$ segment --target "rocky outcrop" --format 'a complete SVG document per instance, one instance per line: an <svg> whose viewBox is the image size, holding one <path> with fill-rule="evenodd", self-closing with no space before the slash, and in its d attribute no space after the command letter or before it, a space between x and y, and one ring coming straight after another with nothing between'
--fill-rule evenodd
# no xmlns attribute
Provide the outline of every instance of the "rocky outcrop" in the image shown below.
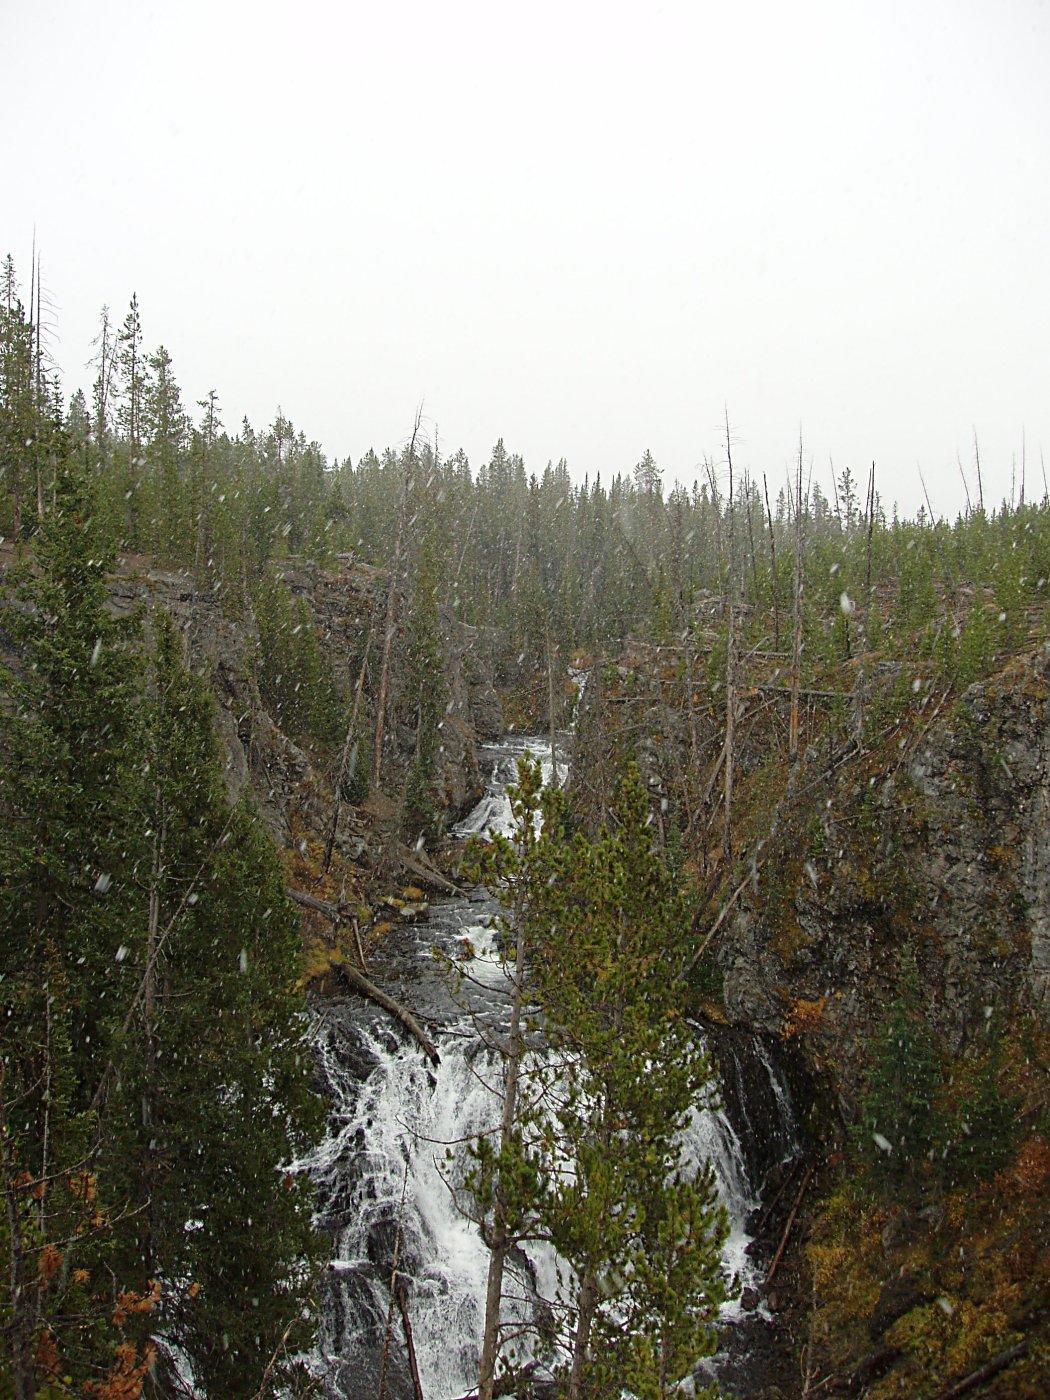
<svg viewBox="0 0 1050 1400"><path fill-rule="evenodd" d="M1045 1393L1046 1239L1046 1053L1050 1023L1050 646L1029 646L962 691L950 684L951 668L918 652L914 660L837 657L807 694L798 761L788 762L789 693L775 657L757 660L739 697L731 859L724 855L725 694L720 664L686 646L638 646L589 683L579 721L573 781L587 816L598 816L609 799L609 776L628 753L637 760L648 785L658 839L685 851L695 916L693 960L698 1002L740 1035L777 1050L793 1079L804 1153L776 1209L792 1208L783 1226L774 1211L752 1225L762 1248L787 1241L782 1264L764 1298L776 1325L770 1333L737 1328L747 1350L736 1371L733 1347L720 1375L743 1395L808 1393L796 1357L829 1393L918 1394L935 1373L947 1395L997 1376L995 1394ZM919 975L904 1013L916 1032L916 1055L932 1050L929 1111L939 1150L914 1157L896 1179L880 1178L861 1127L880 1076L892 1084L893 1048L885 1033L912 959ZM721 1035L726 1109L754 1125L771 1121L761 1076L735 1073L732 1036ZM906 1144L872 1134L875 1148L904 1157ZM861 728L852 704L862 680L867 709ZM793 1339L792 1363L779 1370L785 1334ZM770 1209L780 1190L771 1172L763 1205ZM743 1132L742 1141L762 1146L762 1135ZM912 1051L900 1040L902 1067Z"/></svg>
<svg viewBox="0 0 1050 1400"><path fill-rule="evenodd" d="M1003 672L967 689L959 698L932 695L910 732L896 730L875 749L859 749L852 758L799 785L807 795L788 810L718 948L727 1010L734 1021L797 1041L815 1069L829 1078L849 1111L862 1075L864 1045L897 991L897 953L907 943L919 964L927 1016L948 1052L959 1053L982 1035L995 1012L1020 1010L1050 1016L1050 656L1043 650L1013 660Z"/></svg>
<svg viewBox="0 0 1050 1400"><path fill-rule="evenodd" d="M138 609L164 608L179 625L188 665L208 678L217 699L217 725L225 757L227 788L233 801L247 785L280 846L323 835L331 822L335 758L312 751L283 732L265 705L256 680L258 636L250 599L243 588L198 581L192 574L158 567L143 555L123 555L110 584L111 607L118 616L129 616ZM474 802L483 789L477 758L477 744L502 734L502 710L493 686L487 645L474 630L463 626L450 614L442 615L443 657L448 704L442 727L436 778L438 807L453 819ZM357 683L370 627L381 627L388 577L385 572L343 557L331 571L296 559L282 562L280 573L294 597L304 599L319 643L341 694L350 701ZM337 845L348 858L369 867L388 862L397 804L380 795L363 810L343 802ZM385 750L384 787L397 795L411 758L413 736L395 722L388 725L389 753ZM361 721L365 733L375 724L370 678L366 679ZM396 715L396 677L390 707ZM373 667L378 649L376 636L372 649Z"/></svg>
<svg viewBox="0 0 1050 1400"><path fill-rule="evenodd" d="M475 629L461 624L447 608L440 615L447 702L441 729L436 775L438 807L452 822L474 803L483 790L476 752L478 742L498 738L503 734L502 707L493 685L490 642ZM315 629L342 693L351 695L356 684L369 630L373 628L373 668L379 649L388 580L387 572L341 555L333 572L302 560L282 564L280 573L293 595L305 600L313 616ZM395 666L390 689L387 730L389 751L384 743L384 765L390 764L385 786L396 793L402 784L415 740L410 724L398 723L398 679ZM370 708L373 697L366 686L365 711L370 726L375 721Z"/></svg>
<svg viewBox="0 0 1050 1400"><path fill-rule="evenodd" d="M284 782L291 783L309 767L306 756L278 732L264 709L254 677L254 657L257 639L250 609L244 599L221 586L200 587L191 574L157 568L139 556L124 556L110 584L111 607L118 616L130 616L136 609L162 607L179 626L189 667L209 677L217 700L217 723L226 760L227 789L234 800L248 783L253 787L275 833L282 829L276 808L286 806L266 781L268 770L288 775Z"/></svg>

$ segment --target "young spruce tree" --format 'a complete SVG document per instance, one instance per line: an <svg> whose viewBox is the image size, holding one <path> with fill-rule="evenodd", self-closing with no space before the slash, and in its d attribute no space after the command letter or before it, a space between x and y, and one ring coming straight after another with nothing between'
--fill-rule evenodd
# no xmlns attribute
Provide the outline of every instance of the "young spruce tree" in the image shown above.
<svg viewBox="0 0 1050 1400"><path fill-rule="evenodd" d="M564 795L540 790L539 768L526 762L522 765L514 815L538 833L514 846L497 841L489 857L489 877L501 886L529 955L525 977L528 1001L538 1010L551 1054L546 1071L530 1071L529 1089L509 1134L505 1123L499 1152L480 1144L481 1178L497 1220L513 1221L551 1240L566 1265L553 1307L559 1358L555 1366L570 1400L612 1395L626 1387L642 1400L660 1400L673 1394L699 1358L714 1349L713 1321L724 1294L718 1256L726 1226L709 1163L691 1173L683 1163L682 1130L710 1079L710 1068L685 1017L685 989L677 972L685 919L680 897L652 841L646 793L633 764L625 772L608 826L593 841L580 834L567 840Z"/></svg>
<svg viewBox="0 0 1050 1400"><path fill-rule="evenodd" d="M919 975L914 955L910 948L901 952L898 963L899 991L870 1047L867 1090L855 1136L872 1181L889 1197L919 1188L943 1139L944 1126L937 1102L941 1085L941 1074L934 1035L924 1016Z"/></svg>
<svg viewBox="0 0 1050 1400"><path fill-rule="evenodd" d="M144 1289L144 1272L137 1262L128 1274L103 1270L103 1243L113 1225L112 1204L97 1177L100 1129L91 1099L106 1062L127 979L120 955L138 903L132 875L140 844L127 827L134 717L141 669L127 627L116 622L105 609L108 556L99 539L87 477L66 462L56 474L54 503L36 534L33 563L14 578L13 596L0 620L18 658L14 668L0 673L0 1095L0 1180L5 1204L0 1229L0 1322L15 1397L30 1399L57 1374L81 1380L102 1375L120 1339L109 1323L115 1292Z"/></svg>
<svg viewBox="0 0 1050 1400"><path fill-rule="evenodd" d="M309 1197L302 1177L285 1175L278 1166L303 1152L320 1126L318 1102L309 1091L296 926L273 847L248 804L228 805L214 726L213 701L202 680L183 667L180 640L167 614L160 614L141 726L141 766L136 818L150 841L149 861L138 877L148 901L141 936L127 960L135 966L137 989L117 1052L122 1066L107 1095L106 1159L113 1187L132 1209L117 1244L162 1282L163 1333L187 1355L199 1386L210 1396L256 1396L269 1357L284 1343L289 1354L310 1339L306 1306L318 1244L311 1227Z"/></svg>
<svg viewBox="0 0 1050 1400"><path fill-rule="evenodd" d="M0 679L0 1112L0 1322L17 1400L31 1400L57 1376L79 1386L124 1377L126 1395L137 1394L151 1355L172 1341L190 1361L198 1394L214 1397L270 1395L281 1382L277 1354L309 1342L306 1304L316 1246L300 1181L280 1169L312 1140L319 1110L308 1089L295 925L274 850L249 807L227 805L211 705L201 681L184 670L172 626L160 621L148 686L135 625L115 621L107 606L110 556L99 541L88 475L69 463L57 473L55 499L2 623L18 660Z"/></svg>

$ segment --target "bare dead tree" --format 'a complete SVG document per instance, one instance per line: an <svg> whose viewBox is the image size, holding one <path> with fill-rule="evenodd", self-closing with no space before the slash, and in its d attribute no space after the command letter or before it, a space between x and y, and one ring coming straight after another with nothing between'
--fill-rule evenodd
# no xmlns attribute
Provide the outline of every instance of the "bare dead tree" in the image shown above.
<svg viewBox="0 0 1050 1400"><path fill-rule="evenodd" d="M557 765L554 678L554 659L556 651L551 639L549 612L545 620L545 633L548 691L549 738L551 755L551 785L554 789L559 786Z"/></svg>
<svg viewBox="0 0 1050 1400"><path fill-rule="evenodd" d="M705 456L704 465L710 487L713 507L713 515L715 534L716 551L718 556L720 575L723 565L723 549L721 523L721 508L715 473L711 463Z"/></svg>
<svg viewBox="0 0 1050 1400"><path fill-rule="evenodd" d="M869 622L871 603L871 577L873 530L875 502L875 464L873 460L868 480L866 498L866 561L865 594L862 612L857 624L858 636L857 672L854 696L854 733L858 744L862 740L866 697L866 655L868 646Z"/></svg>
<svg viewBox="0 0 1050 1400"><path fill-rule="evenodd" d="M453 580L454 585L458 583L463 567L467 551L472 539L475 521L478 511L478 500L476 499L464 538Z"/></svg>
<svg viewBox="0 0 1050 1400"><path fill-rule="evenodd" d="M394 553L388 589L374 741L373 766L373 785L378 788L381 782L382 768L382 750L392 650L396 626L401 563L407 517L407 507L415 457L416 440L420 430L422 415L422 405L416 411L412 433L407 451L399 504Z"/></svg>
<svg viewBox="0 0 1050 1400"><path fill-rule="evenodd" d="M35 229L34 231L36 302L34 362L35 402L38 411L42 410L44 397L43 388L43 333L40 253L35 248ZM34 454L35 472L35 491L37 515L39 520L43 520L45 511L44 488L41 453L38 444ZM32 318L32 304L30 308Z"/></svg>
<svg viewBox="0 0 1050 1400"><path fill-rule="evenodd" d="M737 649L735 622L735 526L733 468L728 413L726 409L725 423L728 472L728 525L729 537L726 606L727 627L726 695L723 833L722 847L724 860L729 863L732 853L732 812L734 769Z"/></svg>
<svg viewBox="0 0 1050 1400"><path fill-rule="evenodd" d="M803 454L802 436L800 431L796 491L795 526L795 561L793 595L794 622L791 676L791 698L789 740L789 759L793 764L798 757L799 735L799 697L801 676L803 571L802 566L802 476Z"/></svg>
<svg viewBox="0 0 1050 1400"><path fill-rule="evenodd" d="M978 496L979 510L984 513L983 488L980 461L978 439L975 424L973 430L974 450L976 465L978 488Z"/></svg>
<svg viewBox="0 0 1050 1400"><path fill-rule="evenodd" d="M347 778L351 756L354 752L358 719L367 667L373 636L373 626L370 621L363 658L355 690L354 701L341 755L339 768L336 781L332 817L326 842L323 869L325 874L329 872L341 809L342 793Z"/></svg>
<svg viewBox="0 0 1050 1400"><path fill-rule="evenodd" d="M1018 504L1019 508L1023 508L1025 503L1026 467L1026 436L1024 428L1022 428L1021 476L1020 485L1020 491Z"/></svg>
<svg viewBox="0 0 1050 1400"><path fill-rule="evenodd" d="M968 520L972 512L972 505L968 485L959 454L957 451L957 463L961 478L967 503L967 518Z"/></svg>
<svg viewBox="0 0 1050 1400"><path fill-rule="evenodd" d="M1021 1341L1001 1351L956 1384L941 1393L939 1400L955 1400L1006 1369L1016 1361L1027 1354L1029 1346L1028 1339L1024 1337Z"/></svg>
<svg viewBox="0 0 1050 1400"><path fill-rule="evenodd" d="M745 499L750 555L753 595L757 606L759 594L756 553L753 525L752 502L752 485L749 473L745 471L743 481L743 488Z"/></svg>
<svg viewBox="0 0 1050 1400"><path fill-rule="evenodd" d="M775 536L773 519L769 501L768 484L765 472L763 472L763 485L770 546L771 586L774 620L774 647L778 652L780 645L778 591L777 584L776 551Z"/></svg>

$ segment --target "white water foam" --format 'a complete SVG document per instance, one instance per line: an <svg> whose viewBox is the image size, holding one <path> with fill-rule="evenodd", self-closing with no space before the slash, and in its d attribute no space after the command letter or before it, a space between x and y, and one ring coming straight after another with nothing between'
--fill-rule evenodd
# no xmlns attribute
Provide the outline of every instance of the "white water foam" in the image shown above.
<svg viewBox="0 0 1050 1400"><path fill-rule="evenodd" d="M316 1032L316 1055L333 1103L329 1136L299 1168L309 1170L317 1184L322 1222L333 1232L332 1296L320 1363L331 1371L343 1367L340 1394L346 1400L370 1400L375 1391L363 1362L360 1393L345 1386L356 1356L379 1354L390 1305L389 1260L398 1234L399 1270L406 1279L416 1354L426 1400L446 1400L465 1395L476 1385L489 1254L461 1183L470 1163L466 1148L478 1133L494 1129L499 1114L498 1063L482 1046L471 1011L452 1013L434 1034L442 1060L431 1069L414 1043L403 1043L382 1018L355 1005L353 1016L330 1016ZM722 1315L729 1319L739 1314L739 1288L758 1281L747 1254L746 1218L757 1203L737 1134L721 1109L694 1109L684 1131L685 1166L712 1162L731 1227L723 1255L727 1278L737 1283ZM465 954L463 997L477 996L476 1014L490 1021L495 995L507 985L494 925L495 908L462 903L444 937L451 959ZM457 834L513 830L505 786L516 779L517 758L524 752L538 755L550 774L550 745L543 739L523 739L499 747L489 793L457 829ZM529 1318L539 1298L556 1298L558 1263L550 1248L536 1247L516 1263L520 1298L507 1304L506 1320ZM432 927L417 934L420 982L439 976L431 956ZM401 1394L388 1383L388 1400ZM401 1349L399 1328L392 1346Z"/></svg>

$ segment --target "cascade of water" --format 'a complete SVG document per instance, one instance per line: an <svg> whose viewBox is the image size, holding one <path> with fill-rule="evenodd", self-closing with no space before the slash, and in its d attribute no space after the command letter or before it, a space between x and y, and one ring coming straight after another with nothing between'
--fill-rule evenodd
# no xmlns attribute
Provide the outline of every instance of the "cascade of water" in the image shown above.
<svg viewBox="0 0 1050 1400"><path fill-rule="evenodd" d="M754 1037L753 1044L758 1058L764 1069L769 1082L769 1087L776 1105L778 1119L788 1152L795 1153L799 1150L798 1122L792 1097L787 1085L772 1063L767 1047L760 1038Z"/></svg>
<svg viewBox="0 0 1050 1400"><path fill-rule="evenodd" d="M543 786L550 784L555 769L549 740L532 737L522 737L516 740L506 740L502 744L482 746L481 759L491 762L491 770L485 795L470 813L450 830L452 836L464 838L494 831L503 835L510 835L514 828L507 788L516 782L518 759L527 754L540 760ZM568 765L558 757L557 770L558 783L563 785L568 774Z"/></svg>
<svg viewBox="0 0 1050 1400"><path fill-rule="evenodd" d="M415 1343L425 1395L440 1398L464 1395L476 1370L488 1258L476 1227L469 1221L444 1145L457 1143L490 1125L492 1098L470 1061L468 1039L441 1038L442 1069L434 1076L424 1071L415 1047L392 1045L381 1027L361 1030L361 1045L375 1060L373 1072L346 1097L339 1135L352 1150L339 1154L317 1173L335 1231L333 1291L341 1295L335 1327L325 1340L331 1359L353 1363L356 1374L348 1396L375 1394L364 1382L381 1355L389 1306L389 1269L399 1231L399 1268L408 1283ZM388 1394L401 1393L396 1372ZM400 1328L392 1346L401 1352ZM340 1036L346 1029L333 1024L330 1031Z"/></svg>
<svg viewBox="0 0 1050 1400"><path fill-rule="evenodd" d="M727 1319L737 1315L741 1289L756 1283L756 1270L746 1252L751 1238L746 1229L747 1217L757 1204L756 1188L749 1179L738 1135L722 1108L694 1108L684 1131L684 1165L695 1168L709 1160L714 1169L721 1203L728 1217L729 1231L722 1250L723 1268L729 1287L729 1295L721 1314Z"/></svg>
<svg viewBox="0 0 1050 1400"><path fill-rule="evenodd" d="M300 1164L317 1182L320 1221L333 1237L333 1258L320 1364L328 1377L329 1395L348 1400L373 1400L385 1366L387 1400L413 1400L397 1309L392 1309L389 1280L395 1248L405 1287L425 1400L454 1400L476 1386L488 1253L462 1185L467 1144L498 1117L497 1066L479 1042L476 1020L495 1017L504 975L492 928L496 907L491 900L457 900L436 907L428 926L404 930L402 945L391 950L390 975L417 1012L429 1018L442 1061L435 1070L374 1009L357 1002L330 1008L315 1036L318 1067L333 1105L328 1136L308 1161ZM684 1133L687 1162L712 1160L731 1225L724 1258L727 1275L741 1285L753 1283L745 1221L758 1200L738 1134L723 1110L700 1107L693 1113ZM522 739L490 749L494 770L486 796L458 831L512 830L505 788L516 776L517 757L527 751L551 761L546 740ZM555 1259L540 1248L513 1260L520 1300L507 1306L523 1319L533 1312L537 1298L553 1297ZM470 979L455 999L435 967L430 949L436 943L454 959L465 942L471 944Z"/></svg>
<svg viewBox="0 0 1050 1400"><path fill-rule="evenodd" d="M390 1307L389 1279L396 1241L399 1274L405 1281L423 1392L428 1400L447 1400L465 1394L476 1381L488 1255L463 1185L467 1142L494 1125L499 1065L479 1038L477 1021L497 1018L505 976L493 928L494 903L458 901L444 905L417 944L417 999L425 980L427 1014L442 1021L434 1033L442 1063L434 1070L369 1007L336 1006L315 1035L317 1059L333 1104L329 1135L306 1164L317 1185L320 1217L334 1241L322 1360L332 1395L354 1400L376 1395ZM506 1320L528 1320L540 1275L546 1285L553 1279L553 1265L540 1248L511 1262L523 1273L520 1304L509 1303ZM454 960L458 944L470 944L470 980L453 995L431 963L431 940ZM400 1357L404 1347L398 1327L388 1357L386 1395L394 1400L413 1395Z"/></svg>

